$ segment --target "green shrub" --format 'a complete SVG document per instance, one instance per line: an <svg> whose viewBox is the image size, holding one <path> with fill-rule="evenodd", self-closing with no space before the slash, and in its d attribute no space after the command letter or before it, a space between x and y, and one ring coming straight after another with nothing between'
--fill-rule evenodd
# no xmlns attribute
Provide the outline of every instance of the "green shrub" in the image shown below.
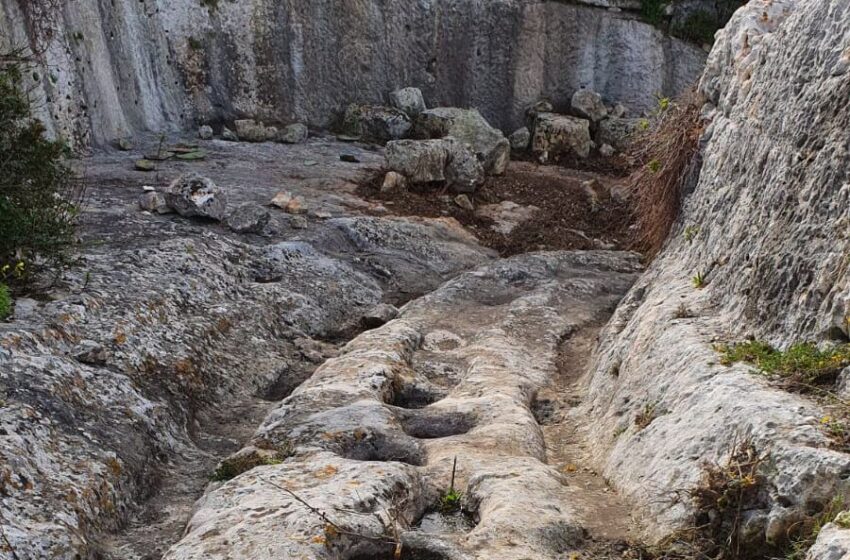
<svg viewBox="0 0 850 560"><path fill-rule="evenodd" d="M667 0L641 0L641 4L640 13L642 18L648 23L657 26L664 22L665 14L665 10L670 1Z"/></svg>
<svg viewBox="0 0 850 560"><path fill-rule="evenodd" d="M671 33L674 36L684 40L702 44L712 44L714 41L714 36L717 30L723 26L724 22L720 21L717 16L704 10L698 10L687 17L684 22L672 26Z"/></svg>
<svg viewBox="0 0 850 560"><path fill-rule="evenodd" d="M14 56L0 56L0 85L0 155L0 221L0 269L8 272L1 278L7 281L23 280L25 271L33 270L34 265L52 265L63 259L74 238L74 226L81 194L74 184L72 173L66 162L70 152L63 143L46 139L44 125L32 116L29 98L24 82L26 61ZM17 273L8 275L10 268Z"/></svg>
<svg viewBox="0 0 850 560"><path fill-rule="evenodd" d="M0 321L4 320L11 315L12 302L8 287L4 284L0 282Z"/></svg>

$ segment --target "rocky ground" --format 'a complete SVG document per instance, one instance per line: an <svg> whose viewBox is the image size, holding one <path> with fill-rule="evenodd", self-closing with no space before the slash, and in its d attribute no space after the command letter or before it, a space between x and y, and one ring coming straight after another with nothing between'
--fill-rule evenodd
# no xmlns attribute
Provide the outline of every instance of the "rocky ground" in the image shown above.
<svg viewBox="0 0 850 560"><path fill-rule="evenodd" d="M494 469L541 481L556 513L542 525L529 516L535 531L561 531L559 548L580 546L587 528L605 525L565 505L573 492L609 490L579 455L568 459L535 419L535 393L551 382L562 341L601 324L640 269L635 254L548 252L503 261L472 234L510 237L496 231L547 223L547 206L539 199L542 214L523 213L535 192L556 178L558 204L566 201L580 213L592 200L580 185L589 175L518 162L479 194L521 210L484 220L437 210L443 203L436 192L431 209L397 211L391 201L366 198L369 182L384 162L382 152L369 145L319 138L298 145L202 141L205 159L156 161L154 171L136 171L134 161L179 139L140 138L133 150L101 152L81 162L88 186L79 257L70 270L35 299L17 299L13 321L2 324L3 525L5 552L15 558L158 558L179 538L192 511L194 527L169 555L205 557L222 544L208 527L254 517L212 506L243 480L265 495L278 492L253 477L273 468L272 484L288 473L319 471L314 501L323 511L336 512L336 500L360 496L378 514L386 505L383 484L410 483L406 520L396 528L423 547L482 547L461 542L465 535L431 536L414 526L444 523L433 510L445 485L447 463L458 457L457 482L470 523L492 532L514 514L484 514L498 505L497 489L466 490L474 480L483 485ZM210 215L222 209L222 221L140 210L139 202L186 172L201 172L220 187L219 202L206 205ZM222 459L258 450L286 450L279 460L204 490L222 471ZM309 539L323 535L322 522L306 510L293 517L309 524L296 530ZM341 496L335 470L376 487ZM345 544L306 542L319 557ZM400 318L345 345L356 334L390 320L404 303ZM304 419L275 426L293 405ZM545 546L541 535L521 545L531 551ZM605 199L597 210L604 216L620 207ZM387 469L401 478L365 476L374 469ZM265 547L265 537L244 549L258 556ZM289 202L283 209L268 204L282 191ZM358 409L351 429L344 424L351 405ZM582 487L570 490L570 476L585 476ZM384 539L380 523L363 530ZM346 553L373 550L359 541ZM547 446L558 449L558 458L547 459ZM595 236L592 223L576 223ZM304 506L297 499L280 511ZM509 252L521 252L521 237ZM454 318L462 307L465 324ZM298 441L289 431L307 433ZM203 494L205 506L193 504Z"/></svg>

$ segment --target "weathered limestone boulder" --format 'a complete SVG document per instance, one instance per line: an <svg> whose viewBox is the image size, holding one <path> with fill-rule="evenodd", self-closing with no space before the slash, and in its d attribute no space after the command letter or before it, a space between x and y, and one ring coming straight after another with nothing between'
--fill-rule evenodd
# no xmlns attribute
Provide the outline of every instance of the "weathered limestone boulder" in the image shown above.
<svg viewBox="0 0 850 560"><path fill-rule="evenodd" d="M347 109L344 118L343 127L348 134L360 137L365 140L381 143L406 138L411 131L412 123L407 114L400 110L395 108L376 105L350 104Z"/></svg>
<svg viewBox="0 0 850 560"><path fill-rule="evenodd" d="M595 123L603 119L608 116L608 111L600 95L594 91L587 89L580 89L571 97L571 109L580 117L585 118Z"/></svg>
<svg viewBox="0 0 850 560"><path fill-rule="evenodd" d="M551 113L542 113L537 116L535 123L532 141L532 149L535 153L540 154L543 160L557 154L564 154L571 155L581 158L585 158L589 156L591 148L590 121L566 115Z"/></svg>
<svg viewBox="0 0 850 560"><path fill-rule="evenodd" d="M531 133L528 127L522 127L512 133L509 137L511 148L516 151L524 151L528 149L531 139Z"/></svg>
<svg viewBox="0 0 850 560"><path fill-rule="evenodd" d="M198 134L199 138L205 140L209 140L213 138L214 132L211 126L207 125L202 125L204 126L199 127Z"/></svg>
<svg viewBox="0 0 850 560"><path fill-rule="evenodd" d="M412 183L422 183L446 181L446 168L448 161L448 154L444 143L441 138L432 140L404 140L389 142L386 148L386 154L387 168L404 176Z"/></svg>
<svg viewBox="0 0 850 560"><path fill-rule="evenodd" d="M309 133L307 126L301 123L295 123L287 126L280 132L277 140L282 143L293 144L297 144L305 142L308 139Z"/></svg>
<svg viewBox="0 0 850 560"><path fill-rule="evenodd" d="M156 191L148 191L139 196L139 206L142 210L159 214L166 214L173 211L162 194Z"/></svg>
<svg viewBox="0 0 850 560"><path fill-rule="evenodd" d="M179 177L163 192L167 204L179 214L186 217L199 217L217 220L223 220L226 214L227 196L225 191L220 188L210 179L194 173L190 173Z"/></svg>
<svg viewBox="0 0 850 560"><path fill-rule="evenodd" d="M453 191L460 193L473 193L485 180L485 169L474 152L466 145L451 136L442 140L448 155L446 173L447 183Z"/></svg>
<svg viewBox="0 0 850 560"><path fill-rule="evenodd" d="M598 123L596 138L596 143L600 145L607 144L620 151L627 149L634 135L646 126L646 120L639 118L617 118L613 117L604 120Z"/></svg>
<svg viewBox="0 0 850 560"><path fill-rule="evenodd" d="M222 130L221 136L222 140L234 142L239 141L239 137L229 128L225 126Z"/></svg>
<svg viewBox="0 0 850 560"><path fill-rule="evenodd" d="M273 126L267 126L252 119L242 119L234 121L235 132L239 140L250 142L263 142L272 141L276 139L278 135L278 129Z"/></svg>
<svg viewBox="0 0 850 560"><path fill-rule="evenodd" d="M420 89L412 87L407 87L391 92L389 96L391 105L407 114L409 117L414 118L422 112L426 110L426 106L423 95Z"/></svg>
<svg viewBox="0 0 850 560"><path fill-rule="evenodd" d="M405 190L407 186L407 178L403 175L394 171L388 171L385 176L380 189L381 193L387 193Z"/></svg>
<svg viewBox="0 0 850 560"><path fill-rule="evenodd" d="M441 107L424 111L416 119L414 135L418 138L440 138L451 136L463 143L470 145L488 174L497 175L504 173L510 158L510 144L501 131L492 127L476 109L465 109L450 107Z"/></svg>
<svg viewBox="0 0 850 560"><path fill-rule="evenodd" d="M260 233L270 221L270 214L267 209L255 203L245 203L236 208L227 218L227 224L230 229L238 233Z"/></svg>
<svg viewBox="0 0 850 560"><path fill-rule="evenodd" d="M424 140L402 140L388 143L386 151L387 168L404 176L412 183L446 182L455 192L464 193L472 192L484 182L485 176L484 168L471 148L452 137Z"/></svg>

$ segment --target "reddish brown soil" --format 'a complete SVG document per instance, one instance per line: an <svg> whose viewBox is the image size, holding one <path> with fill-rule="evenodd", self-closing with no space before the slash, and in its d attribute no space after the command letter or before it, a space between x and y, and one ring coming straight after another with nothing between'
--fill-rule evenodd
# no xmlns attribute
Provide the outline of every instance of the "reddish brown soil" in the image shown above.
<svg viewBox="0 0 850 560"><path fill-rule="evenodd" d="M421 187L409 190L386 194L379 192L383 174L358 188L360 196L382 204L391 214L405 216L412 215L428 217L453 217L478 237L481 243L496 250L503 256L507 256L537 250L555 250L613 248L626 249L631 245L632 231L630 227L633 222L631 210L627 204L608 199L602 201L594 210L591 200L582 187L582 182L595 178L607 187L621 184L623 180L618 170L599 165L606 173L576 170L556 165L543 166L530 161L512 161L505 175L491 178L472 197L476 208L482 205L510 201L523 206L533 205L540 209L531 219L521 224L507 235L494 231L492 220L461 208L453 202L454 194L431 187Z"/></svg>

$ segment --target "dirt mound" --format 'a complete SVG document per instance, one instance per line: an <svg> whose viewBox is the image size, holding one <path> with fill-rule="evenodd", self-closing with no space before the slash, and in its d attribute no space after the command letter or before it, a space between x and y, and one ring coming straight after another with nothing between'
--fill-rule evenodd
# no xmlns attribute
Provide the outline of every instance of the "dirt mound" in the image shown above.
<svg viewBox="0 0 850 560"><path fill-rule="evenodd" d="M559 166L543 166L527 161L511 162L505 175L491 178L473 197L475 212L457 206L452 194L437 187L418 187L386 193L379 192L384 175L379 175L360 186L358 194L367 199L381 202L388 212L402 216L453 217L476 235L483 244L498 251L503 257L538 250L602 249L621 249L631 247L633 216L629 203L616 197L590 195L581 184L594 178L601 184L603 193L609 193L612 188L622 187L623 180L618 176L571 169ZM537 208L530 217L518 223L510 231L496 219L487 215L485 208L506 202L513 203L523 208L533 206Z"/></svg>

